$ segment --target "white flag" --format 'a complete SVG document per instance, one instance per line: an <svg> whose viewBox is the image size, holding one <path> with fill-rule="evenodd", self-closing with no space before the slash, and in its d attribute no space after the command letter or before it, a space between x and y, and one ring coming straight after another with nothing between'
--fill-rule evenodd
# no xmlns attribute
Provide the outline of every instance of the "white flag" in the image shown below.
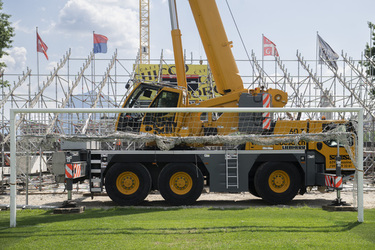
<svg viewBox="0 0 375 250"><path fill-rule="evenodd" d="M333 68L337 71L338 67L336 62L339 57L339 55L331 48L329 44L324 41L318 34L319 49L319 53L320 63L321 63L324 61Z"/></svg>

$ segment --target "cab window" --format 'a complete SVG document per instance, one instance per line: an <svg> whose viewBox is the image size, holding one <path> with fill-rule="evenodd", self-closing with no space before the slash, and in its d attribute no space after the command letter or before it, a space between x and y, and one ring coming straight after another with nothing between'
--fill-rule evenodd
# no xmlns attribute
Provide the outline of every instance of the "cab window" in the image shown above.
<svg viewBox="0 0 375 250"><path fill-rule="evenodd" d="M143 125L145 126L145 130L148 132L154 131L151 133L160 134L166 134L173 133L176 126L175 118L177 113L173 112L168 113L164 112L162 113L146 113L146 114L143 120ZM166 91L162 91L151 104L149 108L160 108L177 107L179 99L179 93L172 92Z"/></svg>
<svg viewBox="0 0 375 250"><path fill-rule="evenodd" d="M157 107L161 108L164 107L177 107L178 105L179 93L172 92L162 91L151 105L151 107Z"/></svg>

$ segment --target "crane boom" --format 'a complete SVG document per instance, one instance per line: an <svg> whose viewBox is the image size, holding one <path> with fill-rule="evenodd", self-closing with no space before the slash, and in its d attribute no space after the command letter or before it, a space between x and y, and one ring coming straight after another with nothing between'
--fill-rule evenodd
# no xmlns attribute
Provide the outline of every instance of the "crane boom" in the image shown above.
<svg viewBox="0 0 375 250"><path fill-rule="evenodd" d="M185 64L183 56L183 50L181 36L181 32L179 28L177 14L177 9L175 0L169 0L169 4L171 24L171 33L173 45L174 54L176 70L177 80L177 85L187 90L187 85L185 68ZM183 102L186 106L188 103L188 97L187 94L184 98L184 102Z"/></svg>
<svg viewBox="0 0 375 250"><path fill-rule="evenodd" d="M190 6L203 44L208 61L209 62L218 92L223 95L232 92L244 90L243 82L240 76L233 54L231 50L232 42L228 40L219 12L215 0L206 0L202 1L198 0L189 0Z"/></svg>

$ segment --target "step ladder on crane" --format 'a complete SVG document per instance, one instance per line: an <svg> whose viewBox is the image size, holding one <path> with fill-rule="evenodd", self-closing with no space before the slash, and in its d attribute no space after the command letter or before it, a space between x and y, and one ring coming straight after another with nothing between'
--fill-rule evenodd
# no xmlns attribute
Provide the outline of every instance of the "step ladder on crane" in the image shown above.
<svg viewBox="0 0 375 250"><path fill-rule="evenodd" d="M230 150L226 150L225 156L226 168L226 189L234 188L238 189L239 187L239 180L238 161L238 150L236 149L232 149Z"/></svg>

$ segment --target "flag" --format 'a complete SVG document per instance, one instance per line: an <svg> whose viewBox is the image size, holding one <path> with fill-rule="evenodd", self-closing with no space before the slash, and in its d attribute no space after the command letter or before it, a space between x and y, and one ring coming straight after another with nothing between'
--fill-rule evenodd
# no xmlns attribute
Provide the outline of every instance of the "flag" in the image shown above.
<svg viewBox="0 0 375 250"><path fill-rule="evenodd" d="M274 56L278 57L279 56L278 52L276 48L276 45L270 40L264 36L263 37L263 55L266 56Z"/></svg>
<svg viewBox="0 0 375 250"><path fill-rule="evenodd" d="M324 41L318 34L317 37L318 35L319 50L319 54L320 62L322 65L323 61L328 62L326 63L337 71L338 67L336 62L339 57L339 55L331 48L329 44Z"/></svg>
<svg viewBox="0 0 375 250"><path fill-rule="evenodd" d="M97 34L94 34L93 38L94 42L94 53L107 53L107 44L108 38L105 36Z"/></svg>
<svg viewBox="0 0 375 250"><path fill-rule="evenodd" d="M48 48L47 46L42 40L38 33L39 32L36 32L37 38L37 52L40 52L44 54L47 60L48 60L47 52Z"/></svg>

